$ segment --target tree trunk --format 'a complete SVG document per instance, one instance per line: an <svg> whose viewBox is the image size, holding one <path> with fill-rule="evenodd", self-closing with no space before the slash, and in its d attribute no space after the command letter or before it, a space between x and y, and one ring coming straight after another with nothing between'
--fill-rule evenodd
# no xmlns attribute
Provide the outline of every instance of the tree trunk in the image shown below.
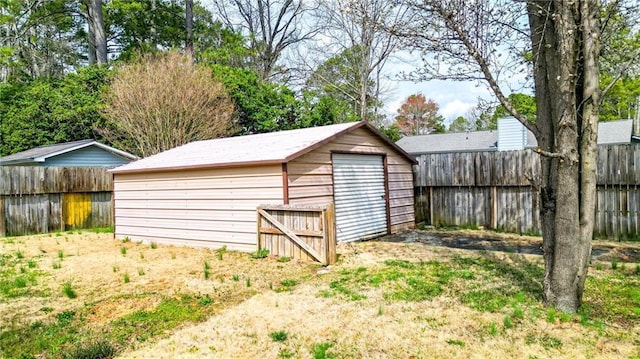
<svg viewBox="0 0 640 359"><path fill-rule="evenodd" d="M88 63L91 65L96 64L97 60L96 54L95 39L93 19L92 10L91 6L90 1L82 1L85 8L88 32L87 44L88 50L87 56L88 58Z"/></svg>
<svg viewBox="0 0 640 359"><path fill-rule="evenodd" d="M185 53L188 57L193 58L194 53L193 40L193 0L185 0L185 18L186 20L185 24L186 30Z"/></svg>
<svg viewBox="0 0 640 359"><path fill-rule="evenodd" d="M599 51L599 0L586 0L578 2L567 2L563 0L529 0L528 7L534 62L534 77L537 106L536 126L539 132L538 144L542 154L542 175L540 187L542 228L545 271L543 286L543 298L546 304L566 312L575 312L580 306L590 257L595 207L595 185L596 139L599 97L597 56Z"/></svg>
<svg viewBox="0 0 640 359"><path fill-rule="evenodd" d="M93 45L95 49L95 62L98 64L107 64L107 44L102 7L102 0L89 0L88 8L89 22L89 33L94 35L89 39L93 41Z"/></svg>

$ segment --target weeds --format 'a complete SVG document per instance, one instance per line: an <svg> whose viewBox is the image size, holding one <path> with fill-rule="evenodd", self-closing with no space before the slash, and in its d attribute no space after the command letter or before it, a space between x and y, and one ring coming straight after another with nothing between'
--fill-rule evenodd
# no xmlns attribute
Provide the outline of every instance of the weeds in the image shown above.
<svg viewBox="0 0 640 359"><path fill-rule="evenodd" d="M279 257L277 261L281 263L291 262L291 258L286 256L281 256L283 257Z"/></svg>
<svg viewBox="0 0 640 359"><path fill-rule="evenodd" d="M153 249L157 249L158 246L156 242L151 242L150 244L150 248Z"/></svg>
<svg viewBox="0 0 640 359"><path fill-rule="evenodd" d="M251 287L251 279L248 277L247 276L246 282L246 286L247 288Z"/></svg>
<svg viewBox="0 0 640 359"><path fill-rule="evenodd" d="M213 299L208 295L204 295L206 296L202 297L198 300L198 304L202 306L204 306L209 305L213 303Z"/></svg>
<svg viewBox="0 0 640 359"><path fill-rule="evenodd" d="M490 322L487 328L487 331L490 336L496 336L498 333L498 328L496 323L494 322Z"/></svg>
<svg viewBox="0 0 640 359"><path fill-rule="evenodd" d="M127 252L127 248L126 247L122 247L121 246L120 251L123 257L126 257Z"/></svg>
<svg viewBox="0 0 640 359"><path fill-rule="evenodd" d="M54 269L60 269L61 267L61 262L53 262L52 267Z"/></svg>
<svg viewBox="0 0 640 359"><path fill-rule="evenodd" d="M446 343L451 345L463 347L465 346L465 343L463 341L455 339L449 339L445 341L447 342Z"/></svg>
<svg viewBox="0 0 640 359"><path fill-rule="evenodd" d="M26 278L22 276L19 276L14 279L14 284L15 288L26 288L27 286L27 280Z"/></svg>
<svg viewBox="0 0 640 359"><path fill-rule="evenodd" d="M297 285L298 283L296 280L292 279L285 279L280 282L280 287L275 290L280 292L285 291L291 291L293 287ZM273 289L273 284L269 282L270 289Z"/></svg>
<svg viewBox="0 0 640 359"><path fill-rule="evenodd" d="M130 278L128 273L124 273L123 278L124 283L128 283L130 282Z"/></svg>
<svg viewBox="0 0 640 359"><path fill-rule="evenodd" d="M108 227L102 227L92 228L90 231L94 233L100 234L101 233L114 233L114 226L110 226Z"/></svg>
<svg viewBox="0 0 640 359"><path fill-rule="evenodd" d="M57 255L60 261L62 261L64 258L64 254L63 250L58 250L57 253Z"/></svg>
<svg viewBox="0 0 640 359"><path fill-rule="evenodd" d="M503 324L506 329L509 329L513 327L513 323L510 316L505 316L503 319Z"/></svg>
<svg viewBox="0 0 640 359"><path fill-rule="evenodd" d="M92 342L73 349L69 351L64 353L62 356L63 359L109 359L115 357L116 353L116 350L112 344L108 341L100 340L101 341Z"/></svg>
<svg viewBox="0 0 640 359"><path fill-rule="evenodd" d="M211 267L208 261L204 261L204 279L207 280L209 279L211 272Z"/></svg>
<svg viewBox="0 0 640 359"><path fill-rule="evenodd" d="M611 269L615 271L616 270L618 269L618 263L616 259L612 259L611 262Z"/></svg>
<svg viewBox="0 0 640 359"><path fill-rule="evenodd" d="M268 249L264 248L262 248L257 251L250 254L253 259L262 259L268 257L269 253L270 253Z"/></svg>
<svg viewBox="0 0 640 359"><path fill-rule="evenodd" d="M286 341L288 337L288 333L284 330L279 330L281 331L276 331L269 333L269 337L275 342L282 342Z"/></svg>
<svg viewBox="0 0 640 359"><path fill-rule="evenodd" d="M215 251L217 259L221 261L222 260L224 255L227 251L227 247L228 246L224 245L223 246Z"/></svg>
<svg viewBox="0 0 640 359"><path fill-rule="evenodd" d="M314 359L330 359L336 357L328 351L333 347L333 343L324 342L323 343L319 343L313 344L311 350L311 354Z"/></svg>
<svg viewBox="0 0 640 359"><path fill-rule="evenodd" d="M525 339L525 344L530 345L535 344L539 344L543 347L548 350L553 349L557 349L561 348L563 344L561 340L546 333L538 336L531 334L527 335Z"/></svg>
<svg viewBox="0 0 640 359"><path fill-rule="evenodd" d="M15 252L15 255L16 259L23 259L24 257L24 253L21 251L19 250Z"/></svg>
<svg viewBox="0 0 640 359"><path fill-rule="evenodd" d="M143 268L138 268L138 272L139 276L144 276L146 274Z"/></svg>
<svg viewBox="0 0 640 359"><path fill-rule="evenodd" d="M65 295L70 299L74 299L78 296L73 288L71 280L69 280L64 283L63 282L62 290Z"/></svg>
<svg viewBox="0 0 640 359"><path fill-rule="evenodd" d="M552 323L550 324L555 324L557 319L556 316L556 312L554 308L549 308L547 311L547 317L546 315L547 322Z"/></svg>
<svg viewBox="0 0 640 359"><path fill-rule="evenodd" d="M30 259L27 263L28 268L35 268L37 265L36 261L34 259Z"/></svg>

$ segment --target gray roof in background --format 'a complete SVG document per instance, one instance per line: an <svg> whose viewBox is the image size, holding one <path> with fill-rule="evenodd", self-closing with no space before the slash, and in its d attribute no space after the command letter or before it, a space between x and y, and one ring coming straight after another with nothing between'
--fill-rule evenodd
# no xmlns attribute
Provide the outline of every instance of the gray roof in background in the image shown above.
<svg viewBox="0 0 640 359"><path fill-rule="evenodd" d="M433 153L464 152L493 151L497 150L498 133L497 129L492 131L480 131L461 133L431 134L432 135L409 136L402 138L396 143L407 152L412 154ZM620 121L600 122L598 125L598 145L627 144L632 142L633 120L618 120ZM537 147L537 142L534 135L529 130L527 138L527 148L533 148Z"/></svg>
<svg viewBox="0 0 640 359"><path fill-rule="evenodd" d="M92 139L84 139L86 140L81 140L57 144L41 146L13 154L4 157L0 157L0 165L5 164L25 163L34 162L38 162L50 157L58 155L89 146L94 145L105 150L126 158L137 159L138 157L134 155L111 147L103 144Z"/></svg>
<svg viewBox="0 0 640 359"><path fill-rule="evenodd" d="M495 131L482 131L459 133L455 133L435 134L403 137L396 143L407 152L412 154L425 153L452 152L487 151L493 151L497 150L498 133Z"/></svg>

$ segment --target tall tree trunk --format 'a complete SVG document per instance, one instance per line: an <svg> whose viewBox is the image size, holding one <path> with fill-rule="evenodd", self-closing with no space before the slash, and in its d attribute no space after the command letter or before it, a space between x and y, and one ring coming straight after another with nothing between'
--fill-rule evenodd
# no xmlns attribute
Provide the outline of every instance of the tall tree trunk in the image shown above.
<svg viewBox="0 0 640 359"><path fill-rule="evenodd" d="M91 5L88 1L83 1L83 5L85 6L88 32L87 44L88 50L87 56L88 58L88 63L91 65L96 64L97 60L95 42L95 38L92 12Z"/></svg>
<svg viewBox="0 0 640 359"><path fill-rule="evenodd" d="M106 64L108 60L107 55L107 43L105 30L105 26L102 8L102 0L89 0L88 9L90 30L89 33L94 35L89 38L93 40L93 45L95 48L95 59L97 64Z"/></svg>
<svg viewBox="0 0 640 359"><path fill-rule="evenodd" d="M574 312L580 307L589 261L594 220L596 141L599 96L597 59L599 46L599 0L585 0L578 2L568 2L564 0L529 0L528 9L534 58L534 76L537 106L536 126L539 131L538 143L542 153L541 212L545 266L543 293L545 303L566 312Z"/></svg>
<svg viewBox="0 0 640 359"><path fill-rule="evenodd" d="M194 54L193 37L193 0L185 0L185 13L186 21L185 23L186 31L185 54L191 58L193 58Z"/></svg>

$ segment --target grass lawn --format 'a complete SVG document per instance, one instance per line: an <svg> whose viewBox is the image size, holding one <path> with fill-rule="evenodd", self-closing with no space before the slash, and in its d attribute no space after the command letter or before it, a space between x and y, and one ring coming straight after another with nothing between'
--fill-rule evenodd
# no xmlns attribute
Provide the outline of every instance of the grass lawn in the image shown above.
<svg viewBox="0 0 640 359"><path fill-rule="evenodd" d="M249 254L117 241L110 234L85 231L0 239L0 357L13 358L167 358L182 357L243 358L489 358L515 357L520 358L640 358L640 264L596 261L591 266L582 311L576 315L567 315L541 306L542 260L539 256L453 249L413 243L368 242L339 246L340 262L327 270L315 264L290 261L285 258L255 258Z"/></svg>

